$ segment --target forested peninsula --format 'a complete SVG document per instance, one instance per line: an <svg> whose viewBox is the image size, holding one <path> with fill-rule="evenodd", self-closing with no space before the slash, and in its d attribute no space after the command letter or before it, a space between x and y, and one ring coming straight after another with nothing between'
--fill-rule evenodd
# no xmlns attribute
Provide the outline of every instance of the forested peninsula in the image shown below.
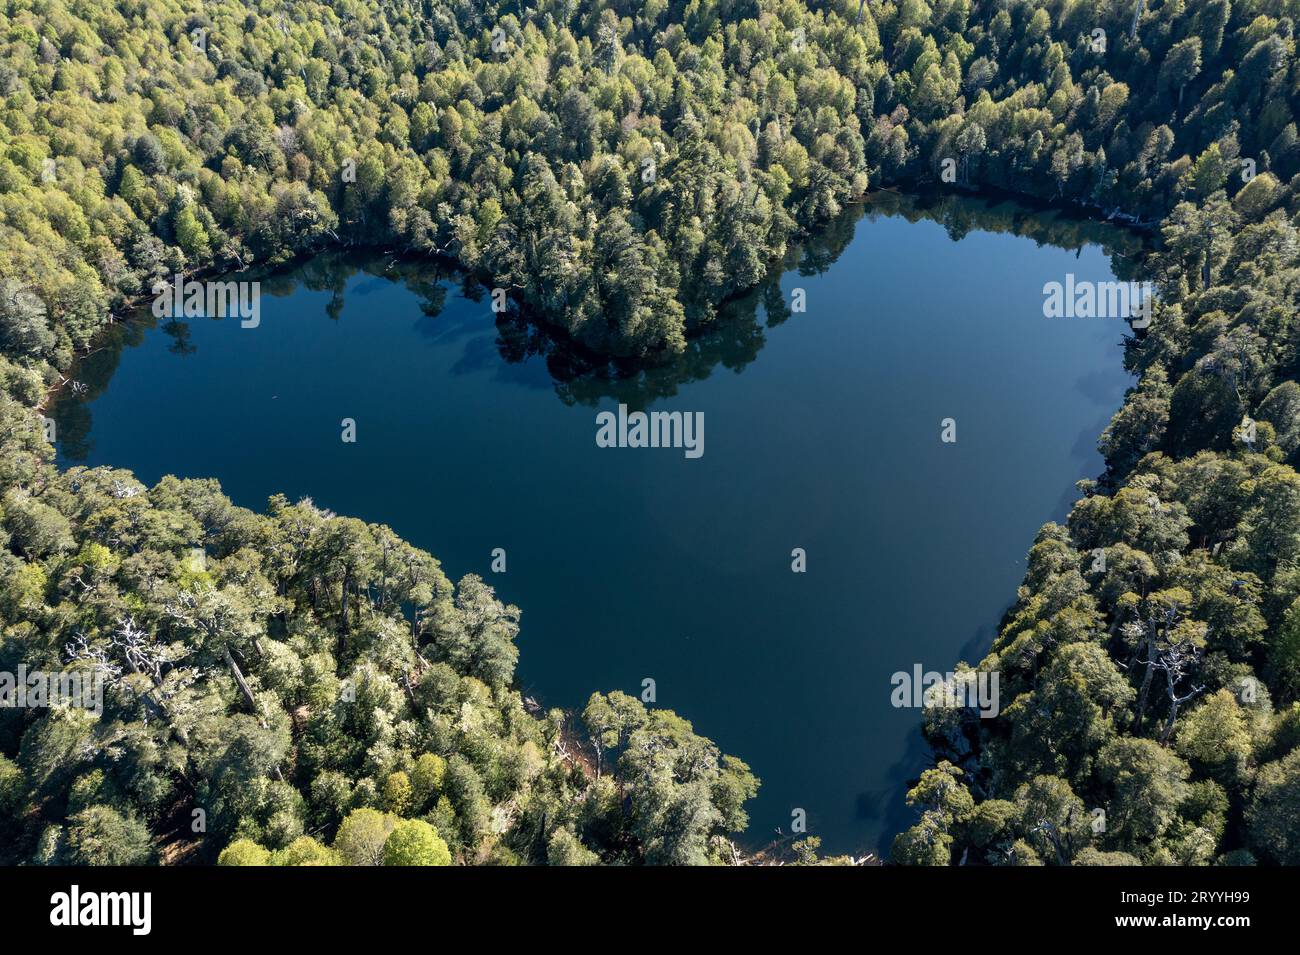
<svg viewBox="0 0 1300 955"><path fill-rule="evenodd" d="M714 319L719 302L761 281L788 247L872 187L931 179L966 188L1005 189L1155 230L1157 242L1135 267L1158 289L1152 324L1128 338L1124 360L1138 381L1100 439L1107 471L1086 482L1067 522L1039 532L1022 586L981 669L1001 672L1001 716L929 709L925 727L937 761L908 795L919 818L893 845L896 863L939 864L1300 864L1300 448L1297 64L1292 3L903 0L680 2L213 2L196 11L169 0L0 0L0 669L82 670L107 680L103 716L71 708L0 710L0 861L11 863L443 864L738 863L755 776L674 714L618 692L593 696L579 723L526 706L514 679L519 612L474 575L452 585L435 560L385 528L276 496L264 515L233 506L214 481L165 479L150 489L119 469L55 468L40 408L75 359L160 280L273 265L346 243L448 257L500 289L554 339L618 362L673 362ZM795 856L817 862L810 839Z"/></svg>

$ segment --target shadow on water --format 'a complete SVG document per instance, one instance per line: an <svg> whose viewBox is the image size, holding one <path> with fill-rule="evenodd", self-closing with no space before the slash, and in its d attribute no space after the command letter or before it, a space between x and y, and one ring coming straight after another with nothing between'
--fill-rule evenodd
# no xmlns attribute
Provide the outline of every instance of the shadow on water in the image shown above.
<svg viewBox="0 0 1300 955"><path fill-rule="evenodd" d="M532 388L552 387L563 403L593 407L610 398L638 410L677 394L683 385L709 378L718 368L737 373L757 359L766 342L765 332L794 318L781 283L790 273L807 276L826 273L852 241L860 221L899 216L911 223L927 220L940 223L954 243L977 231L1028 238L1039 244L1080 251L1087 245L1099 246L1109 258L1112 271L1120 280L1136 277L1144 241L1135 233L1057 210L1037 211L1011 199L936 192L914 194L882 191L848 208L816 235L790 247L783 261L756 287L723 304L711 324L691 332L685 352L670 361L649 364L611 362L586 353L512 307L497 317L495 340L481 334L481 326L466 312L452 319L443 312L451 286L472 302L482 302L490 292L477 279L437 262L369 252L331 252L274 272L237 274L231 277L260 281L262 295L290 297L300 289L331 294L323 310L334 321L344 312L345 294L364 297L398 281L416 294L423 319L415 323L419 335L437 343L464 340L464 354L453 370L459 374L495 368L500 379ZM141 343L145 330L159 322L145 307L110 331L92 354L78 362L71 375L83 386L78 394L59 394L50 406L61 437L61 456L71 463L89 458L90 404L105 390L117 369L123 349ZM171 339L168 351L181 356L192 353L190 320L166 319L160 327ZM349 280L359 272L372 277L347 289ZM1081 436L1079 445L1094 442L1098 432ZM543 358L546 375L533 360Z"/></svg>

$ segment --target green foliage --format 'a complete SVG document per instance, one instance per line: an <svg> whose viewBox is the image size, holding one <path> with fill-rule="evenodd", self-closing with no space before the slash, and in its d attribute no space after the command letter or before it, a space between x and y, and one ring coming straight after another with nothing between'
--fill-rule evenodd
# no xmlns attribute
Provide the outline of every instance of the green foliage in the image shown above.
<svg viewBox="0 0 1300 955"><path fill-rule="evenodd" d="M446 844L439 836L435 828L422 820L403 820L394 827L383 846L383 864L387 866L445 866L451 864L451 856Z"/></svg>
<svg viewBox="0 0 1300 955"><path fill-rule="evenodd" d="M1300 833L1297 833L1296 821L1300 816L1300 749L1278 760L1260 768L1253 798L1247 811L1247 819L1252 847L1258 855L1282 865L1300 865Z"/></svg>
<svg viewBox="0 0 1300 955"><path fill-rule="evenodd" d="M895 860L934 864L1201 864L1288 860L1297 824L1289 762L1299 742L1292 712L1273 708L1296 700L1300 542L1300 401L1296 279L1300 272L1296 83L1291 18L1280 5L1138 5L1098 9L1017 1L973 6L965 29L922 28L884 88L914 112L900 123L934 168L944 155L963 159L963 181L1062 198L1159 229L1159 241L1120 275L1154 279L1158 298L1150 326L1127 339L1125 362L1138 380L1100 439L1107 473L1086 483L1065 527L1047 525L1033 546L1023 585L982 668L1002 673L1001 715L988 721L930 715L925 727L940 766L958 765L975 801L969 812L946 811L923 781L914 792L921 819L895 842ZM968 94L961 122L947 116L935 69L948 50L958 55ZM892 118L868 139L869 158L885 154L874 145L901 125ZM905 40L885 13L880 33L898 52ZM1101 56L1085 40L1095 26L1112 41Z"/></svg>
<svg viewBox="0 0 1300 955"><path fill-rule="evenodd" d="M566 829L558 828L552 834L548 843L547 854L547 864L554 866L585 866L598 864L599 860L597 854L583 846L575 834Z"/></svg>
<svg viewBox="0 0 1300 955"><path fill-rule="evenodd" d="M399 815L403 815L410 809L412 801L412 788L409 778L406 773L398 771L389 775L385 781L382 795L385 808L390 812Z"/></svg>
<svg viewBox="0 0 1300 955"><path fill-rule="evenodd" d="M446 760L434 753L423 753L416 759L410 775L410 782L413 806L418 811L424 809L441 794L446 768Z"/></svg>
<svg viewBox="0 0 1300 955"><path fill-rule="evenodd" d="M395 858L473 861L646 861L621 804L587 798L593 784L570 746L559 745L560 720L529 714L512 680L518 611L503 606L477 577L454 588L433 558L400 540L391 531L275 497L266 516L233 507L213 482L166 479L147 490L124 471L76 468L59 474L43 462L42 494L12 488L3 499L7 542L0 570L5 587L4 659L99 669L105 680L103 717L74 707L34 711L0 742L0 823L6 857L15 861L148 861L166 844L221 864L383 864L391 832L401 827ZM744 827L743 803L755 790L748 772L666 712L654 714L674 741L706 759L690 791L704 809L700 818L664 818L665 834L704 848L719 828ZM660 810L630 767L620 784L648 795L637 805ZM206 831L191 831L187 822L201 808ZM702 848L689 861L714 861Z"/></svg>
<svg viewBox="0 0 1300 955"><path fill-rule="evenodd" d="M248 839L238 839L222 850L216 864L223 866L265 866L271 864L271 854L263 847Z"/></svg>
<svg viewBox="0 0 1300 955"><path fill-rule="evenodd" d="M358 866L371 866L383 864L388 836L394 831L397 821L395 817L369 808L359 808L349 814L340 827L334 843L334 848L339 854L344 864Z"/></svg>
<svg viewBox="0 0 1300 955"><path fill-rule="evenodd" d="M670 359L710 323L721 299L759 283L788 246L875 183L936 176L945 157L960 161L961 184L1008 189L1159 228L1159 245L1117 270L1158 284L1154 322L1128 340L1125 359L1138 381L1100 440L1108 466L1064 524L1039 533L1018 598L982 668L1002 672L1001 716L928 722L937 765L912 792L920 821L895 841L897 860L933 864L1295 862L1300 569L1300 301L1298 90L1291 9L1277 2L1088 6L1032 2L702 5L442 4L294 1L273 11L227 0L204 5L205 48L187 42L195 14L173 0L102 6L52 0L0 9L0 652L8 665L100 667L108 678L105 719L56 710L4 724L0 747L0 855L7 861L146 860L168 835L176 806L206 810L202 858L307 860L380 863L399 811L433 825L457 861L704 862L722 859L758 781L679 718L618 693L593 697L584 714L596 764L589 770L565 722L527 713L514 682L520 616L476 576L452 586L435 560L384 528L276 497L266 515L234 508L213 482L165 478L151 489L115 469L54 471L36 410L47 387L119 312L175 271L268 265L343 241L446 256L513 294L526 317L604 357ZM1083 39L1098 26L1112 39L1104 58ZM507 24L496 49L483 22ZM1104 832L1078 825L1103 810Z"/></svg>
<svg viewBox="0 0 1300 955"><path fill-rule="evenodd" d="M148 828L139 820L123 814L108 806L96 805L87 808L70 817L66 843L67 863L74 865L113 866L146 864L152 860L153 852Z"/></svg>
<svg viewBox="0 0 1300 955"><path fill-rule="evenodd" d="M273 855L272 864L286 866L329 866L341 864L338 854L333 850L323 845L310 836L301 836L293 841L289 846Z"/></svg>

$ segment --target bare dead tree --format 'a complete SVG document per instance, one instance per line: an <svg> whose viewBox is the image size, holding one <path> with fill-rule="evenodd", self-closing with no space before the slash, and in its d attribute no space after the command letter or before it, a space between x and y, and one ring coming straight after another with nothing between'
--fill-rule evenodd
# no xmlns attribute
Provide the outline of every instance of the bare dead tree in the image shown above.
<svg viewBox="0 0 1300 955"><path fill-rule="evenodd" d="M1180 608L1175 605L1160 612L1150 612L1145 621L1125 625L1124 631L1130 638L1137 637L1137 649L1134 661L1145 665L1131 730L1136 733L1141 727L1149 698L1149 693L1158 664L1162 645L1167 646L1169 635L1180 618Z"/></svg>
<svg viewBox="0 0 1300 955"><path fill-rule="evenodd" d="M75 630L72 640L64 646L64 652L69 661L82 661L90 664L93 670L109 680L114 681L122 676L122 668L112 661L106 650L102 647L91 643L83 632Z"/></svg>
<svg viewBox="0 0 1300 955"><path fill-rule="evenodd" d="M91 642L84 633L77 631L63 650L70 660L80 660L88 662L109 681L139 698L153 716L168 724L181 742L188 745L188 735L184 728L174 724L168 702L179 691L199 678L201 672L187 668L178 675L179 663L190 652L153 640L137 623L132 615L120 617L116 627L109 635L107 644ZM128 668L131 674L144 678L146 685L143 693L122 678Z"/></svg>
<svg viewBox="0 0 1300 955"><path fill-rule="evenodd" d="M1159 738L1161 744L1166 744L1173 732L1180 707L1204 691L1206 686L1193 684L1185 693L1179 693L1178 684L1190 676L1190 671L1199 663L1201 654L1198 648L1187 642L1180 642L1169 647L1161 654L1155 666L1166 675L1166 690L1170 706L1168 717Z"/></svg>

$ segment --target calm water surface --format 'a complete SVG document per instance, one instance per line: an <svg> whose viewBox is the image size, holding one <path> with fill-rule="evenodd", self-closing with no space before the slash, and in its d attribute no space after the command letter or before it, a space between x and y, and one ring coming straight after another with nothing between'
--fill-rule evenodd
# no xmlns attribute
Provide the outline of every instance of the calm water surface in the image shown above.
<svg viewBox="0 0 1300 955"><path fill-rule="evenodd" d="M580 707L593 690L619 689L639 696L644 677L656 680L658 705L675 709L727 751L749 762L764 785L751 807L750 843L766 843L801 808L829 851L877 850L912 820L902 794L927 762L918 711L890 707L890 675L918 664L940 670L981 657L1023 573L1023 557L1039 525L1064 516L1078 479L1101 471L1095 442L1130 381L1121 368L1122 321L1043 318L1044 281L1105 280L1126 267L1131 237L1003 203L964 199L922 201L885 196L845 215L813 244L792 251L785 272L740 301L674 365L623 379L592 373L511 320L496 321L484 291L428 266L378 258L323 257L262 282L261 326L245 330L236 319L136 324L75 372L89 390L56 406L62 463L125 466L149 483L163 476L218 477L235 503L260 509L275 491L392 528L439 558L452 579L477 571L522 610L520 681L546 706ZM679 450L597 448L595 415L623 401L634 408L704 412L705 454L691 461ZM491 551L506 548L508 573L491 574ZM940 421L956 418L958 442L940 442ZM340 441L342 418L356 419L357 443ZM806 290L807 312L788 313L795 288ZM791 550L807 552L807 573L791 573Z"/></svg>

